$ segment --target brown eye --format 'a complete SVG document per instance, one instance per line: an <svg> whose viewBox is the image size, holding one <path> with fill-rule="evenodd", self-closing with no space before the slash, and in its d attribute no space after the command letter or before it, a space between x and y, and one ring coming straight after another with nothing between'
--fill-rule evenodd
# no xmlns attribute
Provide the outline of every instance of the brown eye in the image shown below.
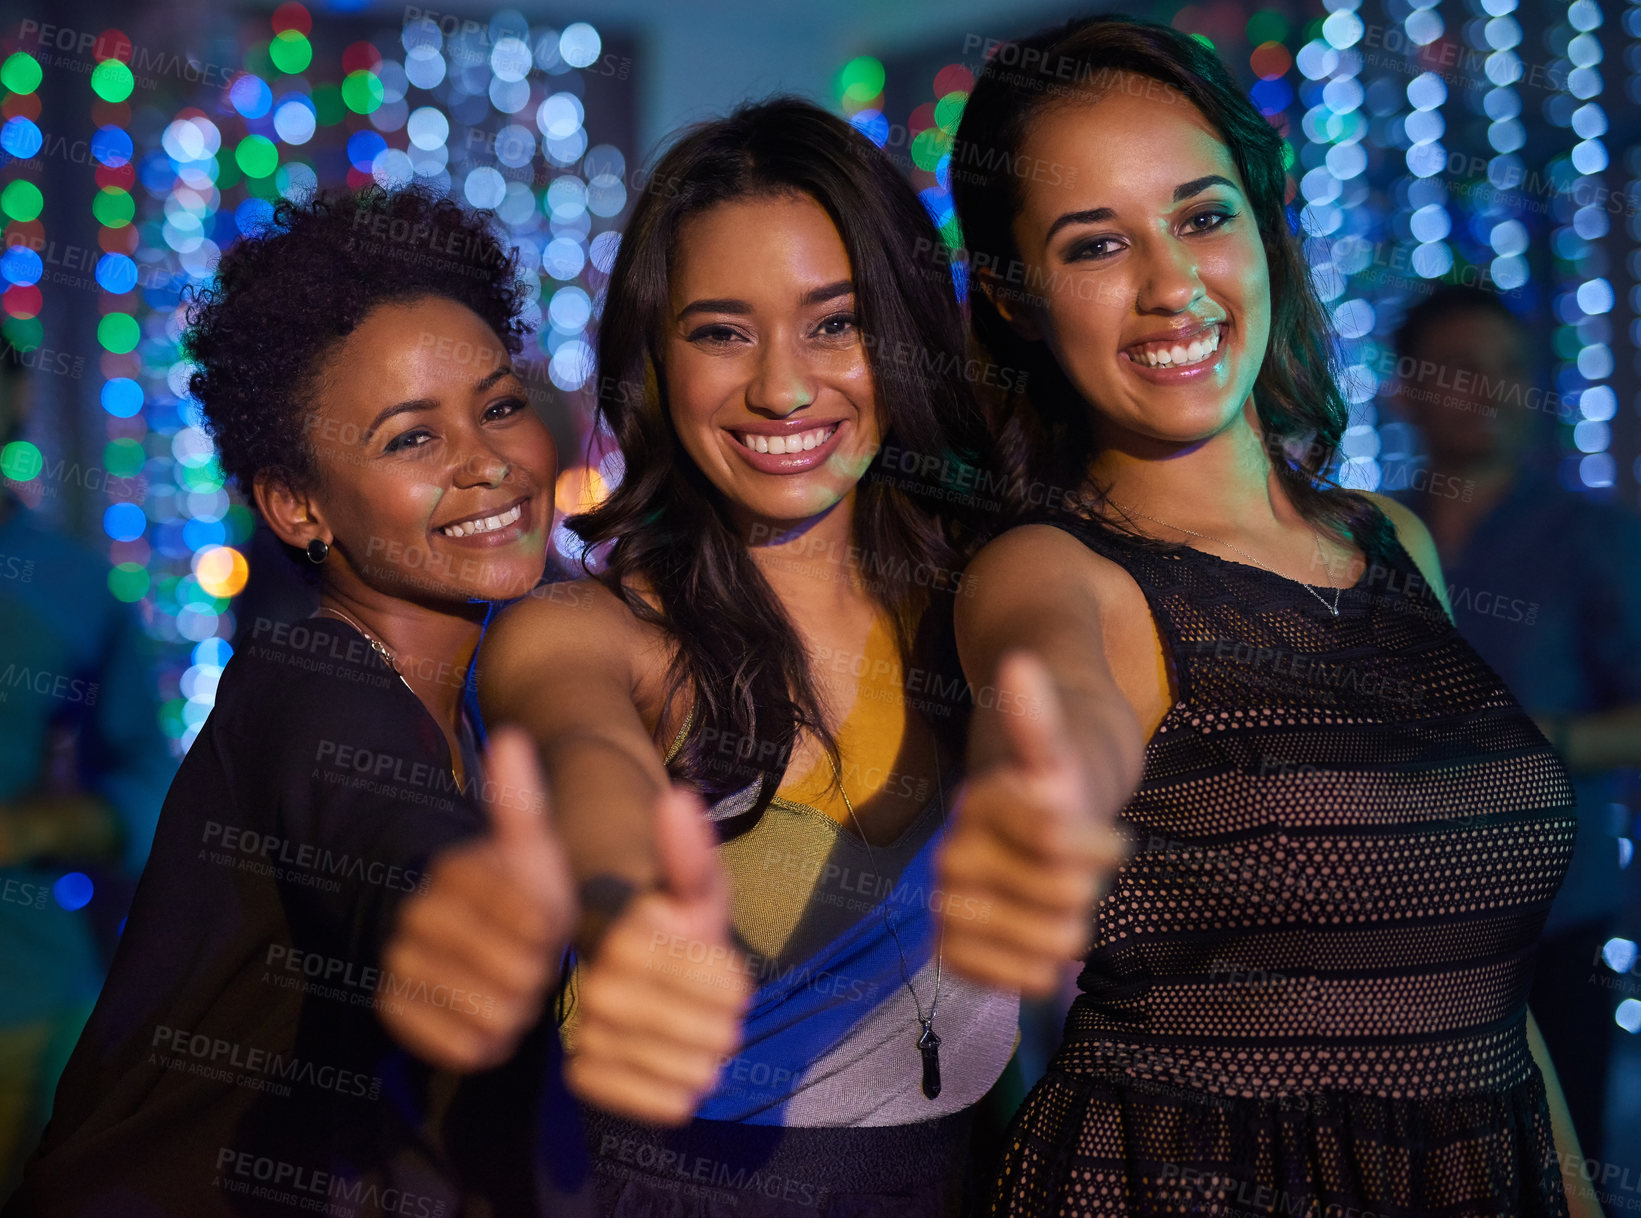
<svg viewBox="0 0 1641 1218"><path fill-rule="evenodd" d="M392 453L422 447L421 440L432 441L432 433L424 429L414 429L396 437L384 446L384 453Z"/></svg>

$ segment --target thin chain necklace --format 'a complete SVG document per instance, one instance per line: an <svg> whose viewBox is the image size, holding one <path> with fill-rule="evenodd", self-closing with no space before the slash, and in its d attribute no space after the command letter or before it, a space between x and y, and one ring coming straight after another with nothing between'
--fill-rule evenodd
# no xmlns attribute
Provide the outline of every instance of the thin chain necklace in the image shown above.
<svg viewBox="0 0 1641 1218"><path fill-rule="evenodd" d="M1123 511L1190 535L1215 542L1241 554L1259 567L1284 578L1253 555L1225 540L1166 522L1133 508L1124 508L1115 504ZM1334 588L1335 596L1331 605L1312 586L1300 581L1291 581L1298 583L1337 617L1339 612L1340 588ZM1324 566L1329 565L1326 555L1322 550L1319 536L1313 530L1313 540Z"/></svg>
<svg viewBox="0 0 1641 1218"><path fill-rule="evenodd" d="M400 669L391 650L379 639L374 636L352 617L338 610L328 606L320 606L314 614L328 613L351 625L386 662L399 678L404 687L420 700ZM460 786L461 777L456 764L456 755L453 751L452 757L451 773Z"/></svg>
<svg viewBox="0 0 1641 1218"><path fill-rule="evenodd" d="M328 613L342 620L354 628L388 664L408 687L390 649L379 639L374 636L353 618L339 610L326 606L320 606L315 614Z"/></svg>
<svg viewBox="0 0 1641 1218"><path fill-rule="evenodd" d="M933 1028L940 991L943 962L944 922L937 943L937 964L933 992L927 1018L923 1014L920 1000L909 976L902 944L888 916L888 901L886 897L880 908L884 923L896 945L903 982L913 998L918 1020L923 1030L916 1044L922 1058L922 1091L929 1100L937 1099L942 1087L939 1058L940 1039ZM874 853L843 785L841 774L833 763L839 790L854 826L866 849L875 875L879 875ZM945 813L938 738L934 738L935 770L942 822Z"/></svg>

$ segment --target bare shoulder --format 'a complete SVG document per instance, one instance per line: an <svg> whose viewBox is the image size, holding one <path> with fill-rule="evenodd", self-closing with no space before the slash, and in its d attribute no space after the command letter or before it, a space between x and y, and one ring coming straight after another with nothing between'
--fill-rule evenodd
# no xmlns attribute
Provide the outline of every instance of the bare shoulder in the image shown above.
<svg viewBox="0 0 1641 1218"><path fill-rule="evenodd" d="M1066 530L1045 523L1014 527L986 544L968 565L956 605L956 626L960 650L977 656L980 671L988 671L989 662L1011 646L1022 646L1081 668L1104 665L1106 653L1151 647L1151 620L1144 596L1131 575L1119 564L1098 553Z"/></svg>
<svg viewBox="0 0 1641 1218"><path fill-rule="evenodd" d="M1060 602L1065 593L1081 591L1097 603L1117 579L1133 583L1120 565L1094 551L1065 530L1046 524L1026 524L1006 531L983 546L966 567L960 604L964 598L1015 603Z"/></svg>
<svg viewBox="0 0 1641 1218"><path fill-rule="evenodd" d="M1381 510L1392 523L1397 540L1412 558L1451 618L1451 607L1448 603L1445 580L1441 572L1439 554L1428 528L1413 510L1389 497L1376 492L1358 491L1362 496Z"/></svg>
<svg viewBox="0 0 1641 1218"><path fill-rule="evenodd" d="M488 628L478 656L480 698L487 715L513 716L545 690L575 688L578 700L593 697L596 690L631 700L646 679L657 655L664 654L658 629L640 620L618 596L594 579L581 579L542 585L500 612Z"/></svg>
<svg viewBox="0 0 1641 1218"><path fill-rule="evenodd" d="M568 652L580 652L591 646L618 651L641 635L643 625L622 601L596 580L586 578L541 585L499 613L487 629L483 648L488 667L496 662L532 664L539 659L554 658Z"/></svg>

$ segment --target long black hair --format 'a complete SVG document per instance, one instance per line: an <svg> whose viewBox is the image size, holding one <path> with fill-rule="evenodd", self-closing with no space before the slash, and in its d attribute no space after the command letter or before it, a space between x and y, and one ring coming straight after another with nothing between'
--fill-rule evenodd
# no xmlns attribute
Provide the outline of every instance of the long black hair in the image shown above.
<svg viewBox="0 0 1641 1218"><path fill-rule="evenodd" d="M1021 208L1025 174L1016 172L1031 124L1045 108L1082 97L1092 101L1124 71L1161 82L1195 105L1224 141L1246 189L1268 263L1271 301L1270 339L1252 394L1273 468L1298 512L1337 534L1381 545L1390 526L1364 499L1337 486L1328 475L1349 416L1336 379L1341 360L1329 317L1317 295L1296 233L1297 219L1285 205L1285 149L1280 135L1249 101L1215 53L1195 37L1159 23L1114 13L1068 21L996 49L975 83L955 133L951 165L952 194L972 263L1016 269L1020 267L1011 227ZM1009 326L978 284L969 301L975 338L1001 362L1028 370L1030 392L1013 391L1000 398L997 458L1009 472L1008 486L1048 483L1069 492L1084 485L1096 448L1092 410L1044 343L1026 340Z"/></svg>
<svg viewBox="0 0 1641 1218"><path fill-rule="evenodd" d="M669 271L682 221L717 205L746 198L806 195L828 212L850 259L860 325L886 433L883 445L856 489L853 537L872 594L892 619L903 666L950 669L950 596L959 584L966 540L978 532L964 501L916 474L979 459L985 428L977 398L963 376L965 332L950 273L920 256L941 243L928 212L887 155L841 119L799 98L780 96L686 130L649 173L619 245L598 328L598 414L618 444L625 465L619 485L600 506L567 522L587 544L582 565L642 619L663 628L675 647L665 696L668 709L687 698L693 728L670 769L712 800L759 783L756 802L736 823L746 827L774 796L800 729L815 733L841 771L836 742L821 708L805 645L729 519L722 497L683 449L671 420L660 352L669 309ZM961 714L937 716L936 730L960 740ZM590 565L594 546L608 542L602 572Z"/></svg>

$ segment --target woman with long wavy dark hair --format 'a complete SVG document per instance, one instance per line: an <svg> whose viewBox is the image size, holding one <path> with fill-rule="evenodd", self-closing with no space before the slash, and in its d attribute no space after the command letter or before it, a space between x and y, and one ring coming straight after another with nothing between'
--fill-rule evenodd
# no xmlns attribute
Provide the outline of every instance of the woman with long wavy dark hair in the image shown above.
<svg viewBox="0 0 1641 1218"><path fill-rule="evenodd" d="M1331 335L1284 205L1284 146L1207 46L1166 25L1100 16L1046 30L994 52L967 102L952 152L952 186L975 277L973 331L998 361L1030 369L1028 390L1003 402L1000 430L1017 487L1063 487L1064 511L1027 513L971 563L955 626L965 669L976 687L999 680L1050 711L1035 722L982 707L975 719L971 785L940 867L950 895L992 902L990 923L947 919L948 960L980 980L1048 990L1059 954L1082 939L1084 964L1061 1048L1015 1119L993 1205L994 1213L1565 1214L1563 1170L1579 1149L1527 1001L1536 938L1569 859L1575 822L1565 767L1502 683L1453 629L1431 538L1411 514L1385 497L1343 489L1327 476L1347 422ZM1094 877L1109 885L1098 905L1078 904Z"/></svg>
<svg viewBox="0 0 1641 1218"><path fill-rule="evenodd" d="M622 239L599 322L599 411L624 461L619 487L570 526L606 559L579 596L527 601L500 616L482 651L480 701L534 730L559 808L587 805L630 827L627 849L577 867L590 906L619 905L622 889L647 890L628 907L680 886L652 861L650 811L673 780L706 796L729 878L730 943L701 919L688 931L604 935L576 970L566 1025L569 1080L577 1081L581 1049L621 1042L632 1027L666 1028L677 1048L665 1057L634 1055L624 1079L658 1124L694 1120L669 1135L587 1109L598 1196L607 1213L646 1215L697 1197L703 1214L774 1203L795 1213L952 1213L962 1204L971 1109L1000 1076L1015 1043L1016 995L953 979L936 929L930 867L959 771L966 704L948 627L975 506L930 497L926 469L969 468L983 440L950 273L915 256L940 240L921 203L886 155L843 121L804 101L775 98L686 131L654 167ZM745 988L753 989L739 1052L700 1034ZM717 1077L699 1105L695 1087Z"/></svg>

